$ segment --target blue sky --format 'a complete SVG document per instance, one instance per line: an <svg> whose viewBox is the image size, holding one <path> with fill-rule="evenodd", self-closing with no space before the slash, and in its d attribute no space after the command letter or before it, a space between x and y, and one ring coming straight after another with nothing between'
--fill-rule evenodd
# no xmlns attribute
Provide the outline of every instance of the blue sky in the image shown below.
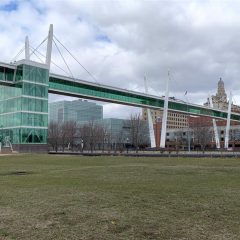
<svg viewBox="0 0 240 240"><path fill-rule="evenodd" d="M18 6L18 5L17 1L9 1L11 2L2 5L0 2L0 10L3 11L11 12L12 11L16 11Z"/></svg>

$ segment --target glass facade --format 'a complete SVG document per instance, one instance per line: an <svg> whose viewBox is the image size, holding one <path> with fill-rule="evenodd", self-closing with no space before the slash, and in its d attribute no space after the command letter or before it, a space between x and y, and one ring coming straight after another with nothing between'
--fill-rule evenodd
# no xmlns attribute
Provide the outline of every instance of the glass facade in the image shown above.
<svg viewBox="0 0 240 240"><path fill-rule="evenodd" d="M14 68L7 68L9 67L0 66L0 81L8 81L13 82L14 76L14 72L15 74Z"/></svg>
<svg viewBox="0 0 240 240"><path fill-rule="evenodd" d="M102 120L103 118L103 108L102 106L95 103L82 100L75 100L73 101L61 101L50 103L49 104L49 121L60 122L74 121L78 123L83 122L89 123L88 122L94 120Z"/></svg>
<svg viewBox="0 0 240 240"><path fill-rule="evenodd" d="M49 73L48 69L36 66L22 64L17 66L16 70L6 75L6 70L2 68L0 70L0 80L5 81L7 76L11 78L12 86L0 86L0 131L1 141L9 137L12 144L39 143L47 144L48 113L48 77Z"/></svg>

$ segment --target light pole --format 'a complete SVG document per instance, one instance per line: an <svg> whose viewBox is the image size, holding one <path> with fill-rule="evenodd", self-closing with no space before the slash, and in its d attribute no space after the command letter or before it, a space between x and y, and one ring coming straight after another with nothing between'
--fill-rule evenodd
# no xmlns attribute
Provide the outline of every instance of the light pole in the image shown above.
<svg viewBox="0 0 240 240"><path fill-rule="evenodd" d="M191 150L191 139L190 130L188 126L188 150L189 154Z"/></svg>
<svg viewBox="0 0 240 240"><path fill-rule="evenodd" d="M81 151L83 152L84 143L83 139L80 139L81 143Z"/></svg>
<svg viewBox="0 0 240 240"><path fill-rule="evenodd" d="M128 148L129 138L126 138L126 143L127 155L128 153Z"/></svg>

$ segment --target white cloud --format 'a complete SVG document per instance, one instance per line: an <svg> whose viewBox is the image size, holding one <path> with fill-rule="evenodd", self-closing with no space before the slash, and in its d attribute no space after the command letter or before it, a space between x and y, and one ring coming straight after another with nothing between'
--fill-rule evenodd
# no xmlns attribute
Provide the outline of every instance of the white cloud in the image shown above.
<svg viewBox="0 0 240 240"><path fill-rule="evenodd" d="M135 115L136 114L141 113L141 108L134 107L130 106L123 106L123 105L108 103L110 104L105 104L104 103L103 112L105 118L111 118L111 117L123 119L130 119L130 117ZM114 115L113 113L114 110Z"/></svg>
<svg viewBox="0 0 240 240"><path fill-rule="evenodd" d="M101 83L129 89L143 91L143 78L145 74L148 79L150 93L158 95L164 95L165 84L168 69L170 69L172 78L170 84L171 94L184 100L183 95L187 89L189 100L196 103L202 103L206 101L208 93L214 94L219 76L224 79L227 92L231 89L240 89L239 79L240 71L239 65L240 61L240 46L238 42L239 37L240 17L239 13L240 3L236 0L207 0L199 1L195 0L165 1L145 0L141 1L129 0L104 0L100 1L94 0L44 0L40 1L34 0L16 0L17 8L12 11L2 9L13 1L0 0L0 30L1 38L0 45L1 57L0 61L11 61L23 45L24 37L28 34L32 45L36 46L47 35L49 24L54 23L54 33L62 42L97 79ZM69 65L74 76L91 81L95 81L62 49L61 49ZM126 116L125 112L129 112L129 108L124 109L117 107L118 111L110 111L118 106L109 104L105 111L108 116L122 111L122 115ZM56 49L53 50L53 60L66 69ZM64 74L54 66L52 70ZM43 53L44 48L40 48Z"/></svg>

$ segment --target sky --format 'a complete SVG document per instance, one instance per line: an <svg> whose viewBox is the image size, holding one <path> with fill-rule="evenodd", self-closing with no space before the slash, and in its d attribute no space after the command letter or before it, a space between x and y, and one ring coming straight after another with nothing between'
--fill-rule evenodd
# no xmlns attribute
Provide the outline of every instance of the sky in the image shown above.
<svg viewBox="0 0 240 240"><path fill-rule="evenodd" d="M90 76L68 53L55 39L61 54L58 51L54 43L52 59L54 63L61 67L64 71L52 64L51 72L67 75L93 82L144 92L144 76L148 82L149 93L158 96L164 95L169 70L170 73L170 95L182 100L200 104L206 102L208 95L216 94L217 84L220 76L224 81L227 94L232 90L234 103L240 105L240 80L240 42L240 1L236 0L50 0L0 0L0 42L1 62L9 62L23 58L24 56L15 57L23 47L25 36L29 36L30 44L34 49L46 38L50 24L54 24L54 35L77 59L91 74ZM104 104L104 116L128 118L131 113L139 112L139 108L128 107L114 104ZM38 50L44 55L46 51L46 42L44 42ZM63 97L52 95L51 101L63 99ZM70 72L61 57L62 54L69 67ZM35 55L36 60L40 61Z"/></svg>

